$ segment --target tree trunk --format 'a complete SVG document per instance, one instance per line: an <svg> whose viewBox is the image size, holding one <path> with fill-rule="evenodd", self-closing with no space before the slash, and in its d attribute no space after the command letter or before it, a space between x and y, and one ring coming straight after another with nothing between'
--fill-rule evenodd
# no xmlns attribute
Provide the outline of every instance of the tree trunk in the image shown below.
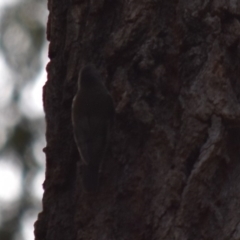
<svg viewBox="0 0 240 240"><path fill-rule="evenodd" d="M88 1L84 0L49 0L49 15L47 37L50 42L49 53L50 61L47 67L48 80L44 88L44 104L47 125L46 170L46 179L44 183L43 211L39 215L35 228L36 240L101 240L105 239L134 240L144 239L175 240L229 240L240 239L240 213L239 209L240 189L240 79L240 5L239 1L210 0L174 1L135 0L131 1L109 0ZM100 174L100 185L97 192L87 193L82 189L80 159L73 136L71 120L71 105L76 89L79 69L90 62L94 63L106 80L105 84L114 99L116 116L110 144Z"/></svg>

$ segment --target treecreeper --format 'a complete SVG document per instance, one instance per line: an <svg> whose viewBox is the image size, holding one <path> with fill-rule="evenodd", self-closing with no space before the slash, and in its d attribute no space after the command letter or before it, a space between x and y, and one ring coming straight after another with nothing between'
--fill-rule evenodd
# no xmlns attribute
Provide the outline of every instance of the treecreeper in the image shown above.
<svg viewBox="0 0 240 240"><path fill-rule="evenodd" d="M104 84L100 74L93 64L89 64L82 68L79 75L77 92L73 100L72 107L72 120L74 137L82 162L82 181L85 191L89 192L93 192L98 189L99 181L99 172L109 144L110 133L112 128L115 110L112 98Z"/></svg>

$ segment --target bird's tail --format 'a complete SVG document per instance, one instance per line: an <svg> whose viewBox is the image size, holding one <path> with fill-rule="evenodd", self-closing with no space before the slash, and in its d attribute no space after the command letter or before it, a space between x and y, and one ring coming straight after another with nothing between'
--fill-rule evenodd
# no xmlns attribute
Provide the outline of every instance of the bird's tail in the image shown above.
<svg viewBox="0 0 240 240"><path fill-rule="evenodd" d="M94 166L88 165L89 166L84 166L83 171L83 180L82 178L83 184L83 188L84 186L85 191L89 192L93 192L97 191L98 187L99 173L99 168L98 166Z"/></svg>

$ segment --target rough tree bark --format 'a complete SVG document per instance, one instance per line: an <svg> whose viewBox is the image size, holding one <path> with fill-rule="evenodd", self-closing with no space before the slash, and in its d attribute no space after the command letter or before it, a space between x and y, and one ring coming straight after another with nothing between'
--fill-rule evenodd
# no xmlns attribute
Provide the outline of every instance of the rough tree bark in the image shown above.
<svg viewBox="0 0 240 240"><path fill-rule="evenodd" d="M46 179L44 183L43 211L39 215L35 228L36 240L124 239L129 240L144 239L179 240L194 239L219 240L240 239L240 213L239 209L240 189L240 78L240 1L214 0L179 0L134 0L130 1L110 0L89 1L85 0L49 0L49 15L47 37L50 42L49 53L50 61L47 67L48 80L44 88L44 104L47 125L46 170ZM113 96L117 113L109 150L102 168L99 192L92 194L87 194L82 191L78 153L73 138L71 120L71 103L76 90L77 76L80 68L88 62L94 63L106 80L105 84Z"/></svg>

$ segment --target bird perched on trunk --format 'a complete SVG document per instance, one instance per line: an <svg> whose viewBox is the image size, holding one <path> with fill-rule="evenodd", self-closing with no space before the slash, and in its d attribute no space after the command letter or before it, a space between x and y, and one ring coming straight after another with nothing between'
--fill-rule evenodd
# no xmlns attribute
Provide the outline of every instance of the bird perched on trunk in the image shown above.
<svg viewBox="0 0 240 240"><path fill-rule="evenodd" d="M96 191L98 186L98 180L99 170L107 148L111 129L114 117L114 107L112 98L103 83L101 76L94 65L86 65L82 70L79 76L78 83L78 89L72 104L72 116L73 130L75 141L83 163L83 179L82 179L85 190L89 192Z"/></svg>

